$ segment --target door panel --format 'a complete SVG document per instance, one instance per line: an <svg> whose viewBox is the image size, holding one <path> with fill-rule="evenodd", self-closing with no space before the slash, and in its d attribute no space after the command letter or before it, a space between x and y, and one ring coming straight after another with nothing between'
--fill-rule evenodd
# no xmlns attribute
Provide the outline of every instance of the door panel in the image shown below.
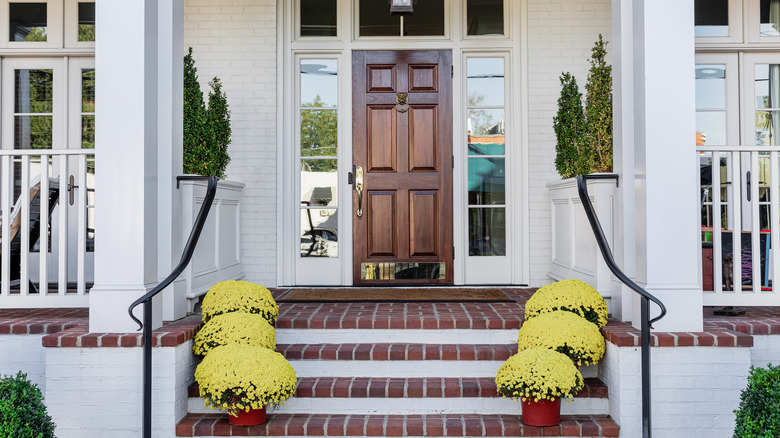
<svg viewBox="0 0 780 438"><path fill-rule="evenodd" d="M452 113L451 78L449 74L452 64L450 51L354 51L353 56L353 164L364 168L363 180L362 215L358 215L358 193L353 190L354 283L359 284L443 284L452 283Z"/></svg>

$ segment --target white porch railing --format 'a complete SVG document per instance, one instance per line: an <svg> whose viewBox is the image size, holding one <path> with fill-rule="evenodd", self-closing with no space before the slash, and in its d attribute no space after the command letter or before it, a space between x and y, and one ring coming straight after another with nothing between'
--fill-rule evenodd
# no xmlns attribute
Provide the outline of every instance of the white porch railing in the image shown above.
<svg viewBox="0 0 780 438"><path fill-rule="evenodd" d="M0 293L0 308L69 307L88 307L87 287L93 278L93 252L91 247L94 237L93 215L87 211L94 211L94 200L94 150L0 150Z"/></svg>
<svg viewBox="0 0 780 438"><path fill-rule="evenodd" d="M699 147L701 182L700 198L702 217L703 264L704 305L731 306L780 305L780 288L774 288L773 280L780 276L780 146L715 146L709 147Z"/></svg>

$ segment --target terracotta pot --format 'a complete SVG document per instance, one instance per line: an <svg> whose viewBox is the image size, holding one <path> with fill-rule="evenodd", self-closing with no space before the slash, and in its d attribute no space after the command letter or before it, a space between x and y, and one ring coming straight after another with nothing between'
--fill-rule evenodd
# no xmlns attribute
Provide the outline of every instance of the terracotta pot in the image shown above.
<svg viewBox="0 0 780 438"><path fill-rule="evenodd" d="M527 425L538 426L550 426L559 424L560 420L561 399L557 398L552 401L544 399L536 402L531 399L522 402L522 422Z"/></svg>
<svg viewBox="0 0 780 438"><path fill-rule="evenodd" d="M252 409L248 411L242 411L237 414L237 416L229 415L229 424L236 426L253 426L265 423L266 419L266 408L265 406L261 409Z"/></svg>

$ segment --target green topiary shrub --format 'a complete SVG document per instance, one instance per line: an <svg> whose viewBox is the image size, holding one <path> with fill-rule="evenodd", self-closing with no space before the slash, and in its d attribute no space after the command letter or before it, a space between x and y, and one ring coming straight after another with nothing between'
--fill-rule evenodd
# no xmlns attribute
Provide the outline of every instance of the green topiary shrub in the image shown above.
<svg viewBox="0 0 780 438"><path fill-rule="evenodd" d="M556 136L556 169L561 176L565 178L596 172L611 172L613 168L613 136L612 127L613 115L611 66L605 63L606 51L606 43L600 34L599 39L595 44L589 61L591 65L586 86L586 100L583 111L582 95L579 91L576 80L570 73L563 73L560 79L562 87L558 103L558 111L553 120L553 126Z"/></svg>
<svg viewBox="0 0 780 438"><path fill-rule="evenodd" d="M43 402L43 396L37 385L27 380L26 374L20 371L16 376L3 376L0 380L0 436L4 437L25 438L54 438L54 432L55 426Z"/></svg>
<svg viewBox="0 0 780 438"><path fill-rule="evenodd" d="M558 103L558 112L553 121L553 125L557 140L555 165L559 174L565 178L576 176L582 167L581 161L584 156L578 151L585 128L585 116L582 104L582 95L579 90L575 77L568 73L563 73L560 79L562 88Z"/></svg>
<svg viewBox="0 0 780 438"><path fill-rule="evenodd" d="M770 363L766 368L759 368L751 367L747 388L742 391L740 404L736 412L736 426L733 437L738 438L773 438L780 437L780 366L774 366Z"/></svg>
<svg viewBox="0 0 780 438"><path fill-rule="evenodd" d="M203 175L209 176L213 175L225 179L225 169L230 160L227 150L231 140L230 114L225 93L223 92L220 80L216 77L209 83L211 90L208 97L207 107L197 77L197 70L192 54L192 48L190 48L184 59L184 85L183 132L184 163L183 168L184 173Z"/></svg>

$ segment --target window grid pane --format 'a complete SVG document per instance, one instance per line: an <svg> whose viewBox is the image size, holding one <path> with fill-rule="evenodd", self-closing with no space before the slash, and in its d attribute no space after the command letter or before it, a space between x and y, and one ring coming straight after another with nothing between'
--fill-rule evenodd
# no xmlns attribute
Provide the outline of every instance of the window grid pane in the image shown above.
<svg viewBox="0 0 780 438"><path fill-rule="evenodd" d="M80 2L78 5L78 41L83 42L95 42L95 3L89 2Z"/></svg>
<svg viewBox="0 0 780 438"><path fill-rule="evenodd" d="M47 42L47 3L9 3L9 19L10 29L9 40L16 42Z"/></svg>

